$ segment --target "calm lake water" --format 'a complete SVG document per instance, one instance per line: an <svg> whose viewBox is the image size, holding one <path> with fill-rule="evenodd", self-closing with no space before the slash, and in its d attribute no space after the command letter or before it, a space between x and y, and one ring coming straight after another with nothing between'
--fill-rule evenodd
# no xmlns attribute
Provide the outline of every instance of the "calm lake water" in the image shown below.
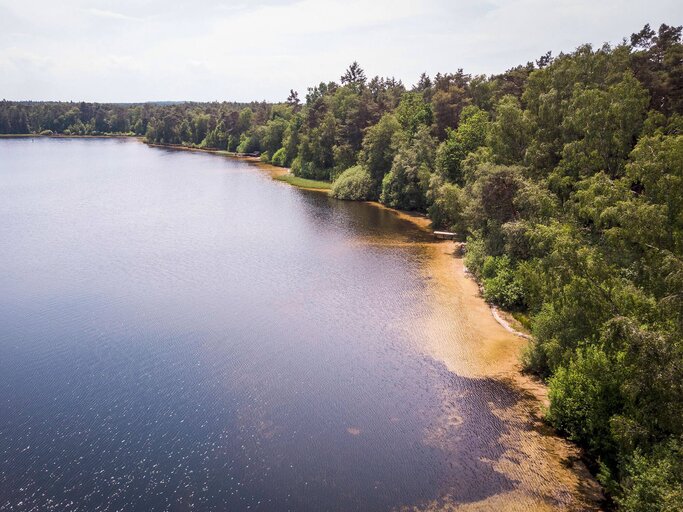
<svg viewBox="0 0 683 512"><path fill-rule="evenodd" d="M216 156L151 148L133 140L0 139L0 510L114 511L189 510L386 510L424 504L448 494L459 503L475 502L516 486L488 462L500 456L499 436L507 426L490 411L491 404L514 400L513 393L494 381L459 377L425 354L418 320L427 312L424 248L400 243L426 236L392 214L371 205L342 202L273 181L267 173L245 163ZM435 431L449 442L434 442Z"/></svg>

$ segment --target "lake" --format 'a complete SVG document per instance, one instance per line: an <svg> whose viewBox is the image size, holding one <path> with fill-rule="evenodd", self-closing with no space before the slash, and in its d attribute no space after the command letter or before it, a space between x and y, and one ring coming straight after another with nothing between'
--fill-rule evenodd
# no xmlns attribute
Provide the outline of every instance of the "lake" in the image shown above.
<svg viewBox="0 0 683 512"><path fill-rule="evenodd" d="M499 462L510 459L507 442L517 428L497 412L521 402L520 393L503 380L459 375L426 348L425 319L431 311L429 262L433 240L411 223L375 205L337 201L322 193L297 189L271 179L267 172L241 161L215 155L151 148L132 139L0 139L0 510L119 511L147 510L384 510L433 507L438 503L475 504L514 492L524 479ZM553 488L525 491L537 504L562 505Z"/></svg>

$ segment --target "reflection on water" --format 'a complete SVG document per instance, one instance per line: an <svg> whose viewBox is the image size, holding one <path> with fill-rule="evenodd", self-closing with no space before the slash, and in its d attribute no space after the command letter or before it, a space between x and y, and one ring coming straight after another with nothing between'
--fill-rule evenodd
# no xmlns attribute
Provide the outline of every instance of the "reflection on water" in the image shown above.
<svg viewBox="0 0 683 512"><path fill-rule="evenodd" d="M512 405L519 398L499 381L459 377L422 351L421 320L425 314L424 246L397 242L423 239L418 231L389 212L368 205L339 202L275 182L243 163L212 156L152 149L131 140L0 140L0 414L0 510L385 510L434 502L447 495L457 503L475 502L514 488L516 481L493 469L503 452L498 439L509 427L491 410Z"/></svg>

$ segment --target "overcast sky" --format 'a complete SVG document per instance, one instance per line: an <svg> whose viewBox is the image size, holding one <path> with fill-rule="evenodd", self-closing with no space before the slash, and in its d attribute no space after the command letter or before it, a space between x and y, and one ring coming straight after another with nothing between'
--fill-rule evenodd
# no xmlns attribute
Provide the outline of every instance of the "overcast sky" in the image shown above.
<svg viewBox="0 0 683 512"><path fill-rule="evenodd" d="M683 24L683 0L509 0L305 0L225 1L130 0L110 1L66 0L0 0L0 99L119 101L180 100L284 100L291 87L305 94L306 88L322 81L337 80L350 62L357 59L368 75L394 76L410 86L422 73L451 72L461 67L473 74L498 72L537 58L547 51L570 51L583 43L617 42L648 24Z"/></svg>

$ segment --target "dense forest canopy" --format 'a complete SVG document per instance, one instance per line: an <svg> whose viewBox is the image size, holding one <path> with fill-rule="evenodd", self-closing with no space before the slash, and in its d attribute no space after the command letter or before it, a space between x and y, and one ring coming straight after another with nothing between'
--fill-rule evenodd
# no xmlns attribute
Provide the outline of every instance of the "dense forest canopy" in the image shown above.
<svg viewBox="0 0 683 512"><path fill-rule="evenodd" d="M656 31L647 26L618 45L595 48L587 44L568 54L541 56L538 60L494 76L470 76L463 71L422 77L410 89L394 78L370 78L356 62L336 82L322 83L308 90L303 103L295 91L281 104L251 103L101 105L88 103L33 103L4 101L0 105L0 133L121 134L145 135L147 141L261 154L263 161L290 168L299 177L333 181L332 194L342 199L377 200L391 207L428 212L435 226L457 231L467 242L467 266L483 283L487 300L520 313L535 337L523 360L527 369L548 380L550 390L549 421L588 450L601 481L621 510L683 511L683 50L680 27L662 25Z"/></svg>

